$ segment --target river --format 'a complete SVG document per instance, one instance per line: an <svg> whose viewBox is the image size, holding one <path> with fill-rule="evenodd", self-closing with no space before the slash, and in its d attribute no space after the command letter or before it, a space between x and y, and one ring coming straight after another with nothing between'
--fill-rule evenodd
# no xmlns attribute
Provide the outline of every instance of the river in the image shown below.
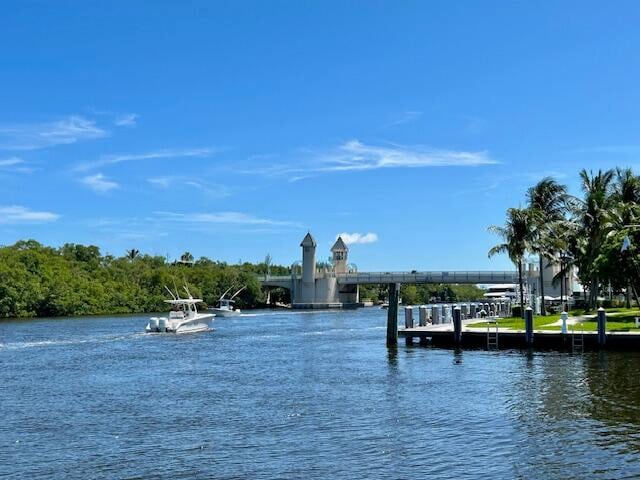
<svg viewBox="0 0 640 480"><path fill-rule="evenodd" d="M0 321L0 478L130 479L177 478L261 479L450 478L615 479L640 477L640 353L605 352L584 354L468 351L460 352L400 344L396 352L385 348L386 311L369 308L355 311L308 312L258 311L235 319L215 319L215 331L181 336L143 334L147 316L39 319Z"/></svg>

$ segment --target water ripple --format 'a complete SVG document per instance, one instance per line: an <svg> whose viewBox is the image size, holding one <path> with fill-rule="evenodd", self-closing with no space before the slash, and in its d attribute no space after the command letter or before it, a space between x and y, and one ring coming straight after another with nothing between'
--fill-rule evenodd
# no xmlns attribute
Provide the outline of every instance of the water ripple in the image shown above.
<svg viewBox="0 0 640 480"><path fill-rule="evenodd" d="M316 478L320 479L387 478L640 478L640 354L589 354L578 356L549 353L529 355L518 352L453 351L401 346L395 351L387 351L384 340L385 312L375 309L342 312L258 312L215 322L215 332L183 336L141 334L147 316L0 322L0 402L3 420L0 424L0 478L138 479L159 478Z"/></svg>

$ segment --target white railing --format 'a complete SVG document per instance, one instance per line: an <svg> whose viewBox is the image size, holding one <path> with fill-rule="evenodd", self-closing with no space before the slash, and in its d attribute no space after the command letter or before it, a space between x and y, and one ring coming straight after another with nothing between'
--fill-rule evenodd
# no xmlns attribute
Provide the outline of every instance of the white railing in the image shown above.
<svg viewBox="0 0 640 480"><path fill-rule="evenodd" d="M373 272L339 273L324 274L328 276L335 276L340 284L365 284L402 283L457 283L476 284L517 283L517 273L513 271L428 271L426 272ZM289 281L299 275L258 275L258 279L264 283Z"/></svg>
<svg viewBox="0 0 640 480"><path fill-rule="evenodd" d="M516 272L508 271L444 271L440 272L365 272L341 274L337 275L338 281L343 284L348 283L447 283L489 284L494 283L514 283L517 278Z"/></svg>

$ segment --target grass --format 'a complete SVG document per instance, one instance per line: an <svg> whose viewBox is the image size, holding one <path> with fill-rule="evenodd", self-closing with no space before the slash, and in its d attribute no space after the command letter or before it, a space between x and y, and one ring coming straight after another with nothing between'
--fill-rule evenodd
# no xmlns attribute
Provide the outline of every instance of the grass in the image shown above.
<svg viewBox="0 0 640 480"><path fill-rule="evenodd" d="M498 326L501 328L507 328L517 330L525 330L525 323L523 318L517 317L508 317L506 318L501 318L497 320ZM534 317L534 330L557 321L560 319L560 314L552 314L545 316L538 316ZM477 322L479 323L468 324L465 326L475 328L485 328L489 325L493 325L493 322Z"/></svg>
<svg viewBox="0 0 640 480"><path fill-rule="evenodd" d="M635 317L640 317L640 309L636 308L629 309L622 308L607 309L607 331L640 331L640 329L635 328ZM538 316L534 317L534 329L554 331L561 331L561 325L550 325L560 320L560 314L551 314L546 316ZM524 319L517 317L500 318L497 321L499 327L514 330L525 330L525 324ZM597 323L594 318L578 323L575 327L576 331L597 331ZM489 325L493 325L493 322L476 322L478 323L468 324L467 327L478 328L485 328ZM573 310L569 313L569 317L582 316L585 314L584 310ZM596 312L592 311L587 313L588 316L595 315ZM573 325L568 325L568 330L571 331Z"/></svg>

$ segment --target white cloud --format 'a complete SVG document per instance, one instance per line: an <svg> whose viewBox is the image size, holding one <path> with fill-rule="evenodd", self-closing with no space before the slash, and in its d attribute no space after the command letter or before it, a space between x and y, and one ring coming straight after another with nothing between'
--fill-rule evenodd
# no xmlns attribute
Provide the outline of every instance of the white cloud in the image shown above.
<svg viewBox="0 0 640 480"><path fill-rule="evenodd" d="M101 173L98 174L87 176L81 179L81 182L90 188L97 192L102 193L106 192L119 187L117 183L111 180L110 180Z"/></svg>
<svg viewBox="0 0 640 480"><path fill-rule="evenodd" d="M16 157L13 157L9 158L0 160L0 167L10 167L15 166L20 164L24 164L24 160L21 159Z"/></svg>
<svg viewBox="0 0 640 480"><path fill-rule="evenodd" d="M237 225L260 226L296 226L296 223L288 221L283 221L257 217L253 215L239 212L228 212L202 213L198 212L192 213L177 213L171 212L159 211L154 213L165 221L169 221L199 224L224 224Z"/></svg>
<svg viewBox="0 0 640 480"><path fill-rule="evenodd" d="M387 128L407 123L411 122L418 119L422 116L423 112L419 111L406 111L401 114L399 118L388 124L383 128Z"/></svg>
<svg viewBox="0 0 640 480"><path fill-rule="evenodd" d="M4 125L0 126L0 147L9 150L34 150L64 144L71 144L81 141L102 138L108 136L109 132L96 125L94 121L80 116L74 115L56 121L34 124L24 124Z"/></svg>
<svg viewBox="0 0 640 480"><path fill-rule="evenodd" d="M193 149L167 149L139 154L130 154L108 155L104 156L98 160L78 165L73 169L76 171L85 171L93 169L126 162L156 159L182 158L189 157L204 157L213 154L214 150L210 148L197 148Z"/></svg>
<svg viewBox="0 0 640 480"><path fill-rule="evenodd" d="M351 233L343 232L336 236L336 240L340 236L346 244L365 244L374 243L378 241L378 235L375 233L368 233L364 234L358 233Z"/></svg>
<svg viewBox="0 0 640 480"><path fill-rule="evenodd" d="M497 163L489 158L485 152L470 152L432 149L419 146L410 147L398 146L376 146L366 145L356 140L351 140L342 145L338 149L323 158L324 167L320 167L320 171L338 171L367 170L385 168L418 168L442 166L475 166Z"/></svg>
<svg viewBox="0 0 640 480"><path fill-rule="evenodd" d="M23 173L25 174L34 172L34 168L27 166L26 162L22 159L17 157L11 157L4 159L0 159L0 172L17 173Z"/></svg>
<svg viewBox="0 0 640 480"><path fill-rule="evenodd" d="M114 125L119 126L128 127L132 127L136 125L137 121L138 115L134 113L128 113L130 114L118 115L114 120Z"/></svg>
<svg viewBox="0 0 640 480"><path fill-rule="evenodd" d="M206 181L193 180L188 177L176 176L166 176L162 177L158 177L148 178L146 181L156 188L165 189L174 186L186 186L203 193L211 197L225 197L231 194L230 190L227 186Z"/></svg>
<svg viewBox="0 0 640 480"><path fill-rule="evenodd" d="M35 211L23 206L12 205L10 206L0 206L0 224L27 223L39 223L56 221L61 215L46 211Z"/></svg>
<svg viewBox="0 0 640 480"><path fill-rule="evenodd" d="M296 181L309 176L328 173L372 170L394 168L463 167L471 167L498 163L485 152L481 151L477 152L437 149L421 146L412 146L392 145L382 146L365 144L357 140L351 140L340 145L332 150L320 152L314 151L306 151L295 163L287 164L275 164L264 167L258 166L243 171L246 173L256 173L271 176L288 176L290 181Z"/></svg>
<svg viewBox="0 0 640 480"><path fill-rule="evenodd" d="M167 188L173 183L174 179L174 177L153 177L155 178L151 178L147 179L147 182L156 187L161 188Z"/></svg>

